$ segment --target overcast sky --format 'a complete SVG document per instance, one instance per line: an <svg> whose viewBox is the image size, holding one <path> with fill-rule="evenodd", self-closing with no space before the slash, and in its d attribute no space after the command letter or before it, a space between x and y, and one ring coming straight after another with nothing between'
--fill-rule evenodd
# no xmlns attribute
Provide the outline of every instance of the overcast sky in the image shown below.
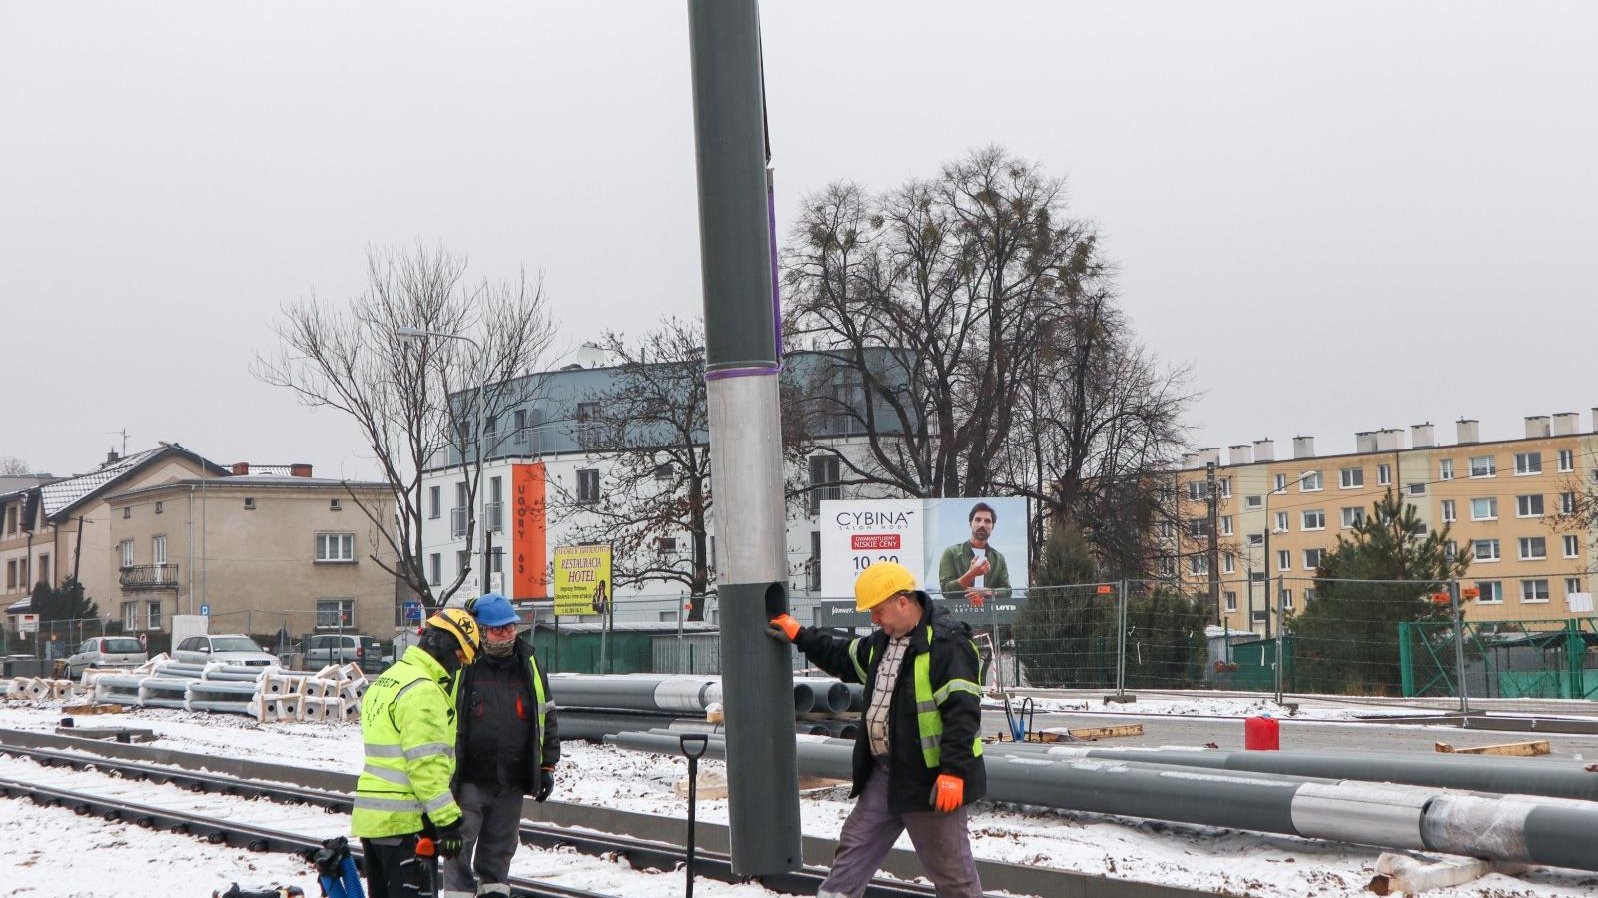
<svg viewBox="0 0 1598 898"><path fill-rule="evenodd" d="M1203 397L1192 409L1195 446L1219 446L1311 434L1322 454L1353 450L1353 432L1432 421L1448 443L1457 417L1480 418L1483 439L1517 438L1527 416L1594 407L1592 247L1598 244L1598 3L832 2L767 0L761 11L782 231L802 196L840 178L888 188L985 143L999 143L1069 179L1073 212L1097 221L1122 272L1125 305L1144 340L1168 363L1190 364ZM127 430L129 451L176 441L216 461L313 462L321 475L367 476L375 472L353 428L333 413L308 411L249 372L282 302L310 294L341 300L362 288L365 247L425 241L468 255L477 277L542 271L568 347L617 325L642 326L661 314L696 315L701 305L686 4L664 3L6 3L0 6L0 387L6 400L0 452L60 475L91 469Z"/></svg>

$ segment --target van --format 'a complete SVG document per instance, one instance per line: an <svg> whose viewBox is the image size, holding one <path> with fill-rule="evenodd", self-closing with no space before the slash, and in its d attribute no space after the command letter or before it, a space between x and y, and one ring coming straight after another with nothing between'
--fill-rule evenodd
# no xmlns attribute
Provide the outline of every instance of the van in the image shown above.
<svg viewBox="0 0 1598 898"><path fill-rule="evenodd" d="M103 636L88 639L80 645L77 652L66 659L67 677L76 680L86 668L133 668L148 661L147 653L138 638L129 636Z"/></svg>
<svg viewBox="0 0 1598 898"><path fill-rule="evenodd" d="M363 672L380 672L384 666L382 645L373 637L353 634L314 635L307 638L303 646L303 663L307 669L317 669L336 664L356 663Z"/></svg>

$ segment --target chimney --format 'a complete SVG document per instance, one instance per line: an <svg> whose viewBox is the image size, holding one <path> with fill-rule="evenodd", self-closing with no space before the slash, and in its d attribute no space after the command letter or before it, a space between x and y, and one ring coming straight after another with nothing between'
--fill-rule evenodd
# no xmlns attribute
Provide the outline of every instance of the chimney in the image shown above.
<svg viewBox="0 0 1598 898"><path fill-rule="evenodd" d="M1197 461L1198 465L1214 464L1219 466L1220 462L1220 448L1212 447L1198 450L1196 454L1198 456Z"/></svg>
<svg viewBox="0 0 1598 898"><path fill-rule="evenodd" d="M1413 448L1427 448L1436 446L1433 424L1427 423L1411 426L1411 443Z"/></svg>
<svg viewBox="0 0 1598 898"><path fill-rule="evenodd" d="M1551 435L1550 420L1548 416L1526 416L1525 420L1525 437L1529 439L1544 438Z"/></svg>
<svg viewBox="0 0 1598 898"><path fill-rule="evenodd" d="M1479 423L1475 419L1461 419L1456 422L1457 432L1457 443L1461 445L1474 444L1479 442Z"/></svg>
<svg viewBox="0 0 1598 898"><path fill-rule="evenodd" d="M1384 429L1377 432L1376 437L1377 450L1385 452L1403 450L1402 439L1403 431L1399 429Z"/></svg>
<svg viewBox="0 0 1598 898"><path fill-rule="evenodd" d="M290 465L290 474L294 477L308 478L312 476L313 465L306 463L295 463Z"/></svg>
<svg viewBox="0 0 1598 898"><path fill-rule="evenodd" d="M1553 416L1553 423L1552 432L1554 436L1565 436L1574 435L1579 427L1579 414L1571 411L1566 413L1558 413Z"/></svg>
<svg viewBox="0 0 1598 898"><path fill-rule="evenodd" d="M250 463L246 461L236 462L232 465L232 473L235 475L248 475L250 472Z"/></svg>
<svg viewBox="0 0 1598 898"><path fill-rule="evenodd" d="M1302 459L1314 457L1314 438L1311 436L1294 436L1293 441L1294 459Z"/></svg>
<svg viewBox="0 0 1598 898"><path fill-rule="evenodd" d="M1252 461L1252 452L1251 447L1247 444L1237 444L1229 447L1228 454L1228 464L1234 466L1250 464Z"/></svg>
<svg viewBox="0 0 1598 898"><path fill-rule="evenodd" d="M1181 455L1180 466L1181 469L1190 469L1196 467L1198 455L1196 452L1188 452Z"/></svg>
<svg viewBox="0 0 1598 898"><path fill-rule="evenodd" d="M1370 453L1377 451L1377 441L1375 432L1369 431L1365 432L1356 432L1356 452L1361 454Z"/></svg>
<svg viewBox="0 0 1598 898"><path fill-rule="evenodd" d="M121 459L115 449L109 449L107 455L105 465L113 464Z"/></svg>
<svg viewBox="0 0 1598 898"><path fill-rule="evenodd" d="M1261 462L1274 461L1274 443L1272 439L1267 438L1254 441L1253 446L1253 455L1255 460Z"/></svg>

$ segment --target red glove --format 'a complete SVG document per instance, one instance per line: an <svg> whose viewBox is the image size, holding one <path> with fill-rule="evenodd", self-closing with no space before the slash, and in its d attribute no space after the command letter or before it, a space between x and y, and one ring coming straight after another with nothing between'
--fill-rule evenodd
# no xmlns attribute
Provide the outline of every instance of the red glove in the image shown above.
<svg viewBox="0 0 1598 898"><path fill-rule="evenodd" d="M796 639L801 627L798 621L789 614L785 613L771 620L769 631L773 637L782 638L791 643Z"/></svg>
<svg viewBox="0 0 1598 898"><path fill-rule="evenodd" d="M936 781L932 792L931 801L935 810L946 813L956 811L963 803L963 779L950 774L940 774Z"/></svg>

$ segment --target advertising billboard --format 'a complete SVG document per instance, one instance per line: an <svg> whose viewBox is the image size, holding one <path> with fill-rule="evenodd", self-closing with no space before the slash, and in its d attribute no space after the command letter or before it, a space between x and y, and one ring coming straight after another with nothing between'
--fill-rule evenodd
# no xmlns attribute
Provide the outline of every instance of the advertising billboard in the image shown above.
<svg viewBox="0 0 1598 898"><path fill-rule="evenodd" d="M612 549L607 545L557 547L554 552L554 613L558 615L599 615L608 610L610 601Z"/></svg>
<svg viewBox="0 0 1598 898"><path fill-rule="evenodd" d="M895 561L915 572L927 592L943 597L952 607L963 604L982 606L993 599L1010 600L1012 591L1028 587L1027 500L1017 497L979 497L969 498L862 500L823 500L820 505L822 592L840 598L852 595L854 578L871 563L883 560Z"/></svg>
<svg viewBox="0 0 1598 898"><path fill-rule="evenodd" d="M548 577L545 565L546 549L545 497L546 487L546 470L542 462L511 465L511 519L513 560L511 599L521 600L549 598Z"/></svg>

